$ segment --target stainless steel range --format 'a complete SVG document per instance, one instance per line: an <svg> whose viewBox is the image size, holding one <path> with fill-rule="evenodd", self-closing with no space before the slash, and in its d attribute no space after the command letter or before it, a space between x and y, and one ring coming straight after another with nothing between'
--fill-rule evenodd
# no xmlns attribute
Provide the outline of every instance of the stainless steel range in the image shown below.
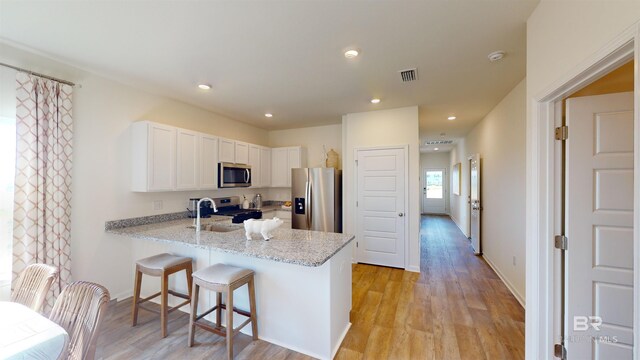
<svg viewBox="0 0 640 360"><path fill-rule="evenodd" d="M219 215L232 217L232 223L241 223L248 219L262 219L262 211L258 209L242 209L241 204L240 198L237 196L231 196L233 197L214 198L215 203L218 210L214 215Z"/></svg>

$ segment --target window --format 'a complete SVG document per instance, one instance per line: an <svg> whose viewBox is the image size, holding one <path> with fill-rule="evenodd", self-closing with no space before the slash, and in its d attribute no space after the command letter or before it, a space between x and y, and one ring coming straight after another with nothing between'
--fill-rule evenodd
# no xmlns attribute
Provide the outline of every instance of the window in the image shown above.
<svg viewBox="0 0 640 360"><path fill-rule="evenodd" d="M444 195L443 184L443 179L444 175L442 170L430 170L426 172L426 199L443 199Z"/></svg>
<svg viewBox="0 0 640 360"><path fill-rule="evenodd" d="M0 286L4 286L9 284L11 279L12 250L13 234L13 211L14 189L14 179L16 150L15 145L16 132L15 131L15 120L4 117L0 117Z"/></svg>

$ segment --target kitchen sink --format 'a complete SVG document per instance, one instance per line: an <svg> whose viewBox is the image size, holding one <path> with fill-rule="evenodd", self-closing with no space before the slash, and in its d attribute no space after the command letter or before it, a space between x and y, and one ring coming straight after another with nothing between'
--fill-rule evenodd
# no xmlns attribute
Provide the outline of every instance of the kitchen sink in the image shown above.
<svg viewBox="0 0 640 360"><path fill-rule="evenodd" d="M234 231L238 230L243 229L243 225L226 225L211 223L213 224L202 224L201 227L201 231L219 232L221 233ZM194 224L187 227L190 228L195 228Z"/></svg>

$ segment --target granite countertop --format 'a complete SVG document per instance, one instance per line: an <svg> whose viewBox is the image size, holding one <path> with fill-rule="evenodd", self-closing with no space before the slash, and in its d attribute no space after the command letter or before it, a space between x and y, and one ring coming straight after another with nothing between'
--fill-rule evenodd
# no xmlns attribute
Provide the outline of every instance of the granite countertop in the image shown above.
<svg viewBox="0 0 640 360"><path fill-rule="evenodd" d="M109 233L141 239L173 243L181 243L186 245L263 259L312 267L321 266L329 259L354 239L354 235L346 234L279 228L273 231L273 238L268 241L263 240L259 234L252 234L252 240L246 240L243 224L232 224L229 217L215 216L201 220L201 224L219 227L232 231L224 232L218 232L202 230L197 234L192 226L194 219L180 219L134 226L105 229Z"/></svg>
<svg viewBox="0 0 640 360"><path fill-rule="evenodd" d="M268 206L263 206L259 209L264 212L271 211L286 211L291 212L291 207L285 209L280 205L266 205Z"/></svg>

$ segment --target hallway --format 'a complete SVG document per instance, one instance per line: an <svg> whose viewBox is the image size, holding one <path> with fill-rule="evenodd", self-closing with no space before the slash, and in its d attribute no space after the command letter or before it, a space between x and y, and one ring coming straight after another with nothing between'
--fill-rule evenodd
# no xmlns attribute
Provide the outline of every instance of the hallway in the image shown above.
<svg viewBox="0 0 640 360"><path fill-rule="evenodd" d="M353 268L353 301L351 315L352 326L337 355L336 359L481 359L524 359L524 310L498 277L482 258L473 255L468 241L448 216L423 216L421 226L421 270L419 274L391 268L357 264Z"/></svg>

